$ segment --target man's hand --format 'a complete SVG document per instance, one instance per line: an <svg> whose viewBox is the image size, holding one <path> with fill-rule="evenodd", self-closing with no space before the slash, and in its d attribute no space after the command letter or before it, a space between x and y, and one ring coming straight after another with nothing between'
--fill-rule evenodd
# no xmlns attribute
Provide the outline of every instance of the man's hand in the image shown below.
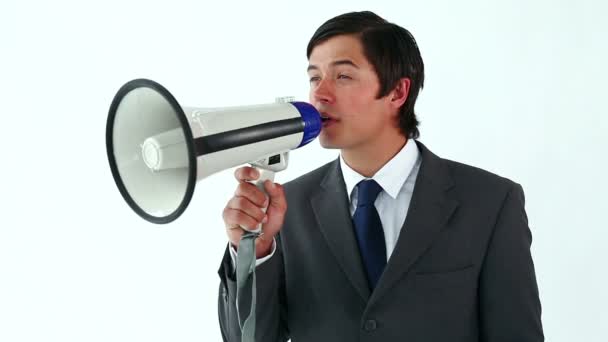
<svg viewBox="0 0 608 342"><path fill-rule="evenodd" d="M264 183L264 187L269 197L254 185L247 181L254 181L259 178L259 173L255 168L249 167L240 167L235 172L235 177L239 182L234 195L228 202L223 212L223 218L229 240L236 249L244 232L241 227L250 230L256 229L257 225L261 223L263 235L256 239L256 257L261 258L270 254L272 250L272 245L273 239L280 230L283 224L287 205L283 187L279 184L273 183L268 180ZM262 210L267 207L266 215Z"/></svg>

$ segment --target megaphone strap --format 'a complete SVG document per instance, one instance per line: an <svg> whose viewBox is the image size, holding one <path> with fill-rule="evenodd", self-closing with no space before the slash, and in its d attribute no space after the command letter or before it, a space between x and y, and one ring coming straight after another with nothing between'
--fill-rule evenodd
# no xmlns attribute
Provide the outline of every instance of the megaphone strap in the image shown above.
<svg viewBox="0 0 608 342"><path fill-rule="evenodd" d="M254 342L255 335L256 315L256 284L255 269L256 265L255 248L255 240L262 234L246 231L241 238L237 252L236 279L237 277L237 299L236 297L237 315L241 331L241 342ZM245 318L243 314L247 312L249 308L249 312Z"/></svg>

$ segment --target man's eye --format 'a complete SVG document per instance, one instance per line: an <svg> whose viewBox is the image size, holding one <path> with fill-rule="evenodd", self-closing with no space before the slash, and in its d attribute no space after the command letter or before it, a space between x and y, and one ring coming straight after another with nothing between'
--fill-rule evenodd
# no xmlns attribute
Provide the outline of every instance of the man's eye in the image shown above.
<svg viewBox="0 0 608 342"><path fill-rule="evenodd" d="M351 77L347 75L340 74L338 77L340 79L351 79Z"/></svg>
<svg viewBox="0 0 608 342"><path fill-rule="evenodd" d="M309 80L309 82L316 82L320 80L320 77L314 76L315 77L310 77Z"/></svg>

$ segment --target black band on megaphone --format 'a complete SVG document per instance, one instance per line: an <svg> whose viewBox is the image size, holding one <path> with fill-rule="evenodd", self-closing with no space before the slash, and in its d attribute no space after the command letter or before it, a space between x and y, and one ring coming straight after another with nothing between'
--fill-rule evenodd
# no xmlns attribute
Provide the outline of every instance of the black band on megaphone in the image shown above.
<svg viewBox="0 0 608 342"><path fill-rule="evenodd" d="M250 144L303 132L305 125L301 117L276 121L257 125L200 137L196 138L194 142L197 156L199 156Z"/></svg>

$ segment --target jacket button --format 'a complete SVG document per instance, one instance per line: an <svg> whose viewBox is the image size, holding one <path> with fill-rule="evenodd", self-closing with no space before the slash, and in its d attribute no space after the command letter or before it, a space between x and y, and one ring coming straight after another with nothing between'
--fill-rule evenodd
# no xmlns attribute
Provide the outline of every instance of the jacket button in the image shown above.
<svg viewBox="0 0 608 342"><path fill-rule="evenodd" d="M377 322L374 320L367 320L364 325L364 329L367 331L372 331L376 329L377 327Z"/></svg>

